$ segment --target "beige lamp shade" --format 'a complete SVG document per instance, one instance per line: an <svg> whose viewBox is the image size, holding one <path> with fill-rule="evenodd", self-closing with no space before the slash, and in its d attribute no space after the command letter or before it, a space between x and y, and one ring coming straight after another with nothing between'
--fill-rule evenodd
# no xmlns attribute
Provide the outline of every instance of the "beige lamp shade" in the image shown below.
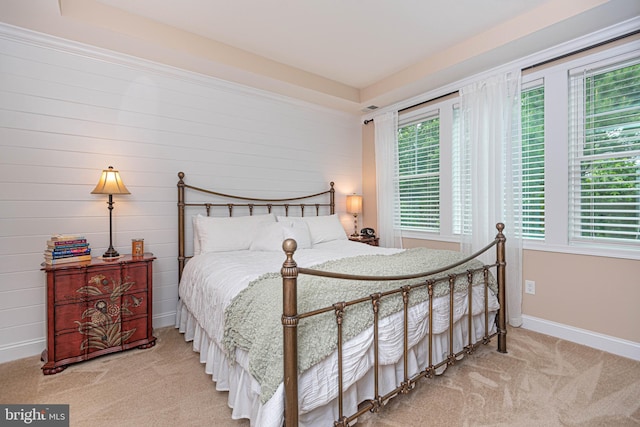
<svg viewBox="0 0 640 427"><path fill-rule="evenodd" d="M109 166L108 169L102 171L102 174L98 183L94 189L90 194L130 194L129 190L125 187L122 181L118 171Z"/></svg>
<svg viewBox="0 0 640 427"><path fill-rule="evenodd" d="M351 214L358 214L362 212L362 197L363 196L354 194L352 195L348 195L347 198L347 212Z"/></svg>

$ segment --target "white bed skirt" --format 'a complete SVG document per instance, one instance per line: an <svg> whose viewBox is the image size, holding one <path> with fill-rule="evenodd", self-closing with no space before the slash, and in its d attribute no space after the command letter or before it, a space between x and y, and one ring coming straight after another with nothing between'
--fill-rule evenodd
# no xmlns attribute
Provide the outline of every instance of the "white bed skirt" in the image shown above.
<svg viewBox="0 0 640 427"><path fill-rule="evenodd" d="M188 342L192 340L194 351L200 353L200 362L205 364L205 372L211 375L217 390L228 392L228 405L232 409L231 418L236 419L249 418L251 426L266 427L282 427L284 419L284 387L282 382L273 396L262 405L260 397L260 385L248 372L248 352L237 349L235 363L230 363L223 348L207 334L184 304L179 299L176 320L176 326ZM322 362L301 375L299 382L299 425L307 427L331 425L338 418L337 389L337 357L335 352ZM355 385L345 379L344 406L345 415L356 412L358 403L373 398L374 382L372 332L371 328L344 344L344 371L354 373ZM402 353L402 331L396 334L399 338L385 344L393 355L390 361L381 356L381 368L379 374L379 391L382 396L404 381ZM428 365L428 332L426 326L417 331L408 355L409 375L414 375ZM434 365L445 359L449 352L449 333L445 330L434 334L434 345L432 359ZM460 351L468 342L468 323L460 311L454 317L464 320L455 322L454 333L454 352ZM473 297L479 308L474 303L473 318L474 342L485 334L481 299ZM493 320L498 302L492 301L489 306L491 315L489 325L490 333L496 330ZM402 312L388 318L388 326L395 322L401 321ZM449 313L439 313L434 308L434 315L442 316ZM356 353L356 357L349 358L350 353ZM443 367L437 373L441 373L447 368Z"/></svg>

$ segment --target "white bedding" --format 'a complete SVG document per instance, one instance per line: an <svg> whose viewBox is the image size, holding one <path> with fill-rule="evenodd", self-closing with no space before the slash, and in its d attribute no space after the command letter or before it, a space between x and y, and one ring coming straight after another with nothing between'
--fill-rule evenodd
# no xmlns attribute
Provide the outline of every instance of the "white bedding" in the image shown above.
<svg viewBox="0 0 640 427"><path fill-rule="evenodd" d="M207 373L211 374L218 390L229 390L229 406L233 408L232 418L250 418L251 425L280 427L283 422L284 388L281 384L274 396L263 405L260 401L260 386L248 372L247 352L236 350L235 363L230 363L221 344L224 332L224 310L236 295L252 281L267 272L279 272L285 257L284 252L243 251L208 253L193 257L185 267L180 285L176 325L185 335L185 340L193 340L195 350L201 353L201 362L205 363ZM329 426L338 416L335 401L337 394L337 357L335 353L301 375L299 383L300 426ZM371 342L372 332L371 328L344 344L345 388L357 383L346 391L345 413L354 413L358 402L371 397L373 350ZM385 365L380 372L382 394L394 388L402 379L402 329L393 326L402 314L398 313L380 322L380 363ZM399 249L380 248L346 240L336 240L314 245L313 249L299 249L293 257L299 266L308 267L343 257L378 253L395 254ZM418 320L428 319L428 304L419 304L410 309L411 320L409 333L411 352L409 359L410 373L415 373L428 362L427 323ZM449 326L448 296L434 300L434 328L436 335L433 355L435 364L444 359L448 353L448 334L442 334ZM484 334L483 305L483 290L479 286L474 292L474 333L477 338ZM454 333L454 352L460 349L467 343L467 321L457 323ZM466 313L466 294L456 294L454 318L459 319ZM494 297L490 302L490 311L497 311L498 305Z"/></svg>

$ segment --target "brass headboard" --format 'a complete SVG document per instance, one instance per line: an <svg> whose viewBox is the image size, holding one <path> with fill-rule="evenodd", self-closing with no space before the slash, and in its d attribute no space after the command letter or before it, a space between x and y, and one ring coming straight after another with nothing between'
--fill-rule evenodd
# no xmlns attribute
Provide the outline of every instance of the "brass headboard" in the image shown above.
<svg viewBox="0 0 640 427"><path fill-rule="evenodd" d="M178 249L179 281L181 277L186 261L192 256L185 256L186 237L185 208L190 207L202 208L209 217L213 208L228 208L228 216L233 216L234 208L248 208L248 215L253 215L255 208L266 209L267 213L272 213L275 208L279 209L283 216L288 216L291 208L299 208L301 217L305 215L305 207L308 213L311 208L317 216L321 214L321 208L329 208L329 214L335 214L335 196L334 183L330 181L330 189L321 192L298 197L273 199L267 198L258 198L230 195L189 185L184 182L185 172L178 172L179 180L177 184L178 190ZM218 199L226 201L186 203L186 193L187 189L199 194L212 196ZM329 202L319 203L314 202L306 203L302 202L312 199L318 200L325 195L329 195Z"/></svg>

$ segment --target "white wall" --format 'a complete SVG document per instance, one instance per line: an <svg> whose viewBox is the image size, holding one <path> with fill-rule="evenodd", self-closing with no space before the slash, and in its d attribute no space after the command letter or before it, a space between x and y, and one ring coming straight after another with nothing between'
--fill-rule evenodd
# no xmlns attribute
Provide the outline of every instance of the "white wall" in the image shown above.
<svg viewBox="0 0 640 427"><path fill-rule="evenodd" d="M45 348L46 314L45 274L40 270L47 238L56 233L85 233L96 256L102 254L108 245L108 213L105 196L91 194L102 169L110 165L118 169L131 195L114 197L114 245L121 254L130 252L131 238L145 238L145 249L158 256L154 266L154 327L173 325L177 295L177 171L184 171L190 184L234 194L296 195L325 190L329 181L336 181L337 213L344 213L344 195L361 189L361 134L359 118L190 73L3 25L0 27L0 362L37 354ZM349 216L342 215L346 228L351 226Z"/></svg>

